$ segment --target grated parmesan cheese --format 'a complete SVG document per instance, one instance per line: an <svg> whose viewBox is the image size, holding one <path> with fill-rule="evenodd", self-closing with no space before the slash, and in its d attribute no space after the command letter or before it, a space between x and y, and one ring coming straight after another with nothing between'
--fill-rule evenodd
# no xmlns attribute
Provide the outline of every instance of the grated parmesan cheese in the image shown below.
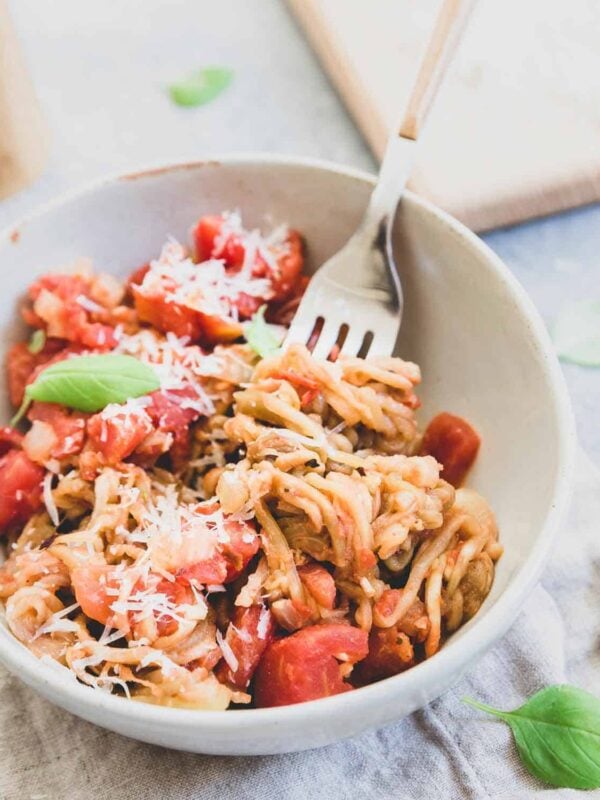
<svg viewBox="0 0 600 800"><path fill-rule="evenodd" d="M47 472L42 482L43 490L43 500L49 516L54 526L58 528L59 520L58 510L53 498L52 489L52 481L54 476L52 472Z"/></svg>
<svg viewBox="0 0 600 800"><path fill-rule="evenodd" d="M172 238L165 244L158 259L152 261L138 289L142 293L163 295L166 301L177 303L204 313L237 322L238 318L237 302L242 294L268 301L273 297L272 277L279 274L278 258L286 252L288 230L286 226L279 226L267 236L262 236L257 228L248 232L243 229L239 212L225 212L220 232L214 243L213 257L200 264L195 263L181 244ZM227 242L231 236L235 236L244 248L244 258L241 268L236 272L228 271L222 258ZM257 277L252 274L259 257L268 265L270 277Z"/></svg>
<svg viewBox="0 0 600 800"><path fill-rule="evenodd" d="M103 307L86 296L82 294L76 297L76 302L84 309L92 313L104 312L105 310Z"/></svg>
<svg viewBox="0 0 600 800"><path fill-rule="evenodd" d="M218 629L216 631L216 641L220 649L224 659L232 672L236 672L238 668L239 664L238 660L231 647Z"/></svg>
<svg viewBox="0 0 600 800"><path fill-rule="evenodd" d="M270 615L269 609L264 605L263 605L259 616L259 620L257 626L257 634L259 639L264 640L266 637L269 623Z"/></svg>
<svg viewBox="0 0 600 800"><path fill-rule="evenodd" d="M49 618L37 631L34 637L34 640L43 635L58 632L75 632L79 631L79 626L75 621L64 618L79 607L79 603L75 603L52 614Z"/></svg>

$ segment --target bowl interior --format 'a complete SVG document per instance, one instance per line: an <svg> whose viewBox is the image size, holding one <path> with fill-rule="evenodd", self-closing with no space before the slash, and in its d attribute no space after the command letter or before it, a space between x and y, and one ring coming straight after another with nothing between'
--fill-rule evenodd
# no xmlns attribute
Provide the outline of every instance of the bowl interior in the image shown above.
<svg viewBox="0 0 600 800"><path fill-rule="evenodd" d="M466 416L482 434L483 447L468 483L487 497L496 511L505 553L499 564L493 589L478 617L454 636L457 641L472 624L485 626L486 614L515 579L524 560L531 555L553 503L562 466L564 431L556 395L555 366L527 303L512 280L482 244L444 216L409 194L401 205L395 225L394 246L405 295L405 309L398 354L421 365L423 376L420 417L423 423L442 409ZM223 163L209 162L150 172L105 183L32 217L0 242L0 359L10 344L24 335L17 312L18 300L35 276L82 256L91 257L97 269L123 276L156 255L168 235L186 241L191 223L201 214L239 207L248 226L287 223L304 233L308 244L308 268L312 271L343 243L357 223L370 191L370 182L362 175L300 163L233 161ZM4 391L0 391L0 423L11 416Z"/></svg>

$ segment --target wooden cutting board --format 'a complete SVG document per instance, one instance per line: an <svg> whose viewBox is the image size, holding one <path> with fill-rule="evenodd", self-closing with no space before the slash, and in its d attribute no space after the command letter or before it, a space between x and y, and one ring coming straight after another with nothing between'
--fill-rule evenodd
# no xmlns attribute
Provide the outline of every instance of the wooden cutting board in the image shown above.
<svg viewBox="0 0 600 800"><path fill-rule="evenodd" d="M410 186L478 231L493 228L600 200L600 0L479 0L429 119ZM398 122L441 0L286 0L377 157L381 157L388 132Z"/></svg>

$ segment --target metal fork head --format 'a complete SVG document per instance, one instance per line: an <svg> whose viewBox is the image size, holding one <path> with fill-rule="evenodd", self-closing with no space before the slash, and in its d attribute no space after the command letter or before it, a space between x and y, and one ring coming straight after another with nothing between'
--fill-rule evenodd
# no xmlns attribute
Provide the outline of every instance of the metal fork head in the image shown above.
<svg viewBox="0 0 600 800"><path fill-rule="evenodd" d="M310 282L286 337L284 346L294 343L306 344L316 358L334 360L341 354L350 356L371 357L392 354L400 327L402 308L402 294L391 249L391 215L387 215L375 226L363 223L343 248L317 271Z"/></svg>
<svg viewBox="0 0 600 800"><path fill-rule="evenodd" d="M376 184L359 227L346 244L315 273L301 302L283 346L293 343L307 344L316 357L335 359L339 354L366 357L389 355L393 353L400 326L403 302L400 283L391 247L391 231L398 203L406 184L414 156L415 141L399 136L392 136L388 143Z"/></svg>

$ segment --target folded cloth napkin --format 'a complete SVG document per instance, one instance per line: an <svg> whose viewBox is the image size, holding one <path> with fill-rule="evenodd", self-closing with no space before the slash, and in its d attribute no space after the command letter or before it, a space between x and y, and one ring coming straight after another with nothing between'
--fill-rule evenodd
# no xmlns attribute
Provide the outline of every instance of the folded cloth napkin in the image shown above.
<svg viewBox="0 0 600 800"><path fill-rule="evenodd" d="M321 749L296 754L264 757L211 757L179 753L135 742L105 731L49 705L5 671L0 669L0 800L213 800L279 798L294 800L345 798L360 800L469 799L504 798L514 800L533 798L575 797L575 791L544 788L521 765L506 725L463 704L460 699L466 695L501 708L515 708L540 687L559 682L572 682L600 696L600 649L599 645L600 591L600 474L583 453L579 454L573 501L540 586L535 588L511 631L450 691L426 708L391 726Z"/></svg>

